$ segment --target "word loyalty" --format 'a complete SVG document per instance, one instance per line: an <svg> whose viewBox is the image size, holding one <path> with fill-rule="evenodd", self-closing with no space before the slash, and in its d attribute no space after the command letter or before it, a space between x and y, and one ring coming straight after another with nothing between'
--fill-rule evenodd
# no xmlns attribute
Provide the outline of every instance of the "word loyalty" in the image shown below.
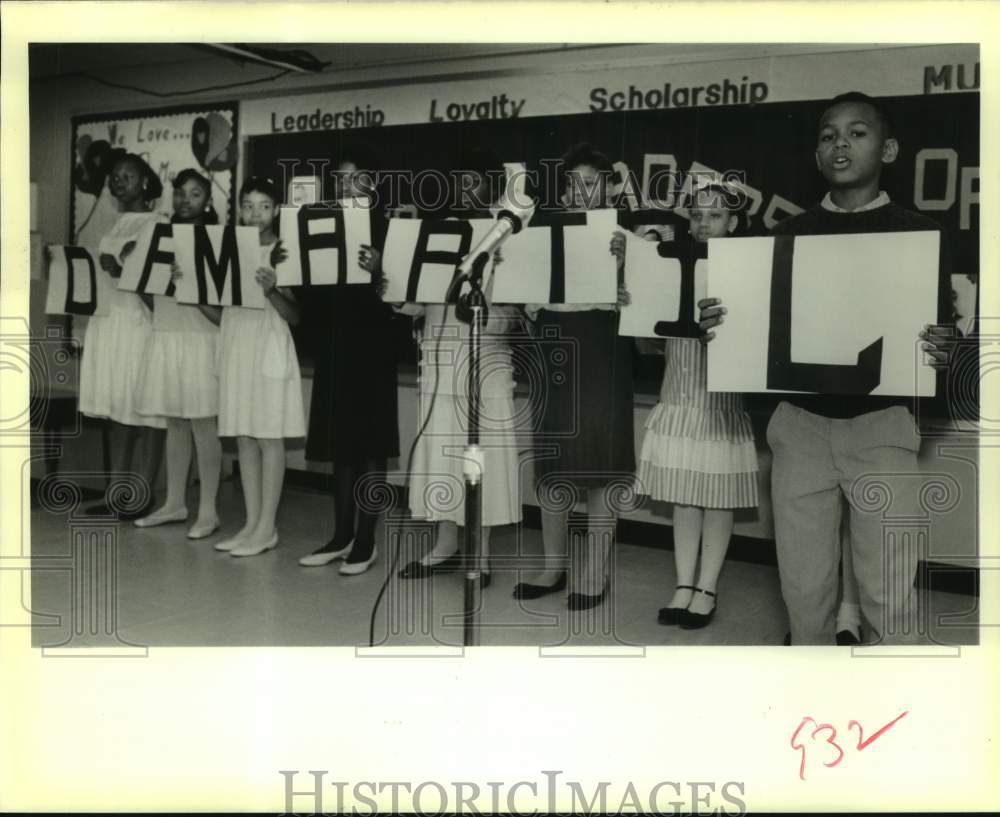
<svg viewBox="0 0 1000 817"><path fill-rule="evenodd" d="M495 95L490 99L477 102L461 103L449 103L443 109L443 115L438 115L438 99L431 99L429 117L430 122L481 120L517 118L525 103L525 99L517 100L509 99L504 93L499 96Z"/></svg>

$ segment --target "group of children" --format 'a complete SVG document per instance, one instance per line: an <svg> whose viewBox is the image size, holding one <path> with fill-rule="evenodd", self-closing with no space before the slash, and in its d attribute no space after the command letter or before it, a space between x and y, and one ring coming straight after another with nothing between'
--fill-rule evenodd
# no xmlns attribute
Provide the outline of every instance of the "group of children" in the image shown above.
<svg viewBox="0 0 1000 817"><path fill-rule="evenodd" d="M299 560L303 566L323 566L341 558L341 574L361 574L375 562L377 509L365 499L385 487L386 460L400 455L392 322L396 312L418 319L420 352L419 437L408 464L412 516L436 522L434 547L399 571L401 579L419 579L459 567L463 502L440 500L462 489L468 326L445 304L387 304L382 299L384 223L377 224L358 261L372 276L372 284L312 288L308 295L320 332L308 432L305 427L297 357L289 328L303 313L292 291L276 285L275 266L282 258L276 218L281 195L271 179L249 178L240 191L240 220L260 231L261 261L255 278L265 294L265 308L181 306L169 294L151 298L115 290L109 316L91 319L84 341L80 410L125 425L124 469L142 427L156 452L159 429L166 428L167 495L162 505L134 519L140 528L187 520L185 490L194 437L200 480L199 511L187 536L198 540L216 532L221 437L237 437L246 516L241 529L214 546L235 556L255 556L279 544L275 520L285 469L284 438L307 437L307 459L334 462L335 531L329 542ZM489 529L521 522L521 494L510 336L528 326L537 337L557 336L575 346L575 360L542 355L546 385L536 399L533 465L542 521L543 556L539 571L514 586L514 597L529 600L568 589L567 607L581 611L603 603L612 585L610 569L623 477L644 495L672 504L676 587L657 617L661 624L704 628L716 614L718 582L733 529L733 510L758 505L758 467L752 426L739 395L707 391L707 346L730 306L709 298L700 303L703 337L664 339L665 368L659 401L647 422L637 462L634 443L631 339L618 335L619 309L630 300L624 274L626 235L617 231L609 241L619 269L618 303L491 305L483 342L483 541L482 584L489 585ZM851 491L854 480L865 473L916 473L917 431L902 401L811 396L780 402L769 424L775 530L782 590L789 614L791 644L834 644L835 627L861 638L857 598L876 639L897 640L911 608L916 559L901 546L882 540L880 521ZM935 222L895 206L879 188L879 175L898 150L884 111L875 101L856 93L836 98L822 116L815 159L831 190L820 205L779 225L777 233L804 234L940 229ZM147 204L161 194L155 174L139 157L128 155L116 162L108 183L123 212L111 235L132 241L153 218ZM612 162L591 145L579 145L566 154L560 168L561 205L570 211L606 206ZM731 235L741 221L736 191L720 184L695 189L688 207L691 238L698 243ZM174 178L174 223L215 223L209 180L189 169ZM486 217L501 191L490 188L496 163L482 151L469 159L458 218ZM338 199L364 195L372 189L376 161L361 149L339 157ZM942 331L929 326L923 338L932 366L945 366L948 352ZM102 252L100 265L116 278L132 245L126 242L117 255ZM570 512L581 498L586 503L586 526L570 522ZM842 496L851 511L842 531ZM493 260L502 275L502 252Z"/></svg>

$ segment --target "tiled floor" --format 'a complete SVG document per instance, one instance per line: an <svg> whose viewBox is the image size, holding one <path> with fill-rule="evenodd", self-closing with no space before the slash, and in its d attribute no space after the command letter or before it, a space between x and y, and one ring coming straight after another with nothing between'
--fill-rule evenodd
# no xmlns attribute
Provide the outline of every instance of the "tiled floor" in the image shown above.
<svg viewBox="0 0 1000 817"><path fill-rule="evenodd" d="M328 539L332 529L332 499L321 494L286 488L279 516L280 547L256 558L236 559L213 550L212 543L240 526L243 501L233 480L223 482L219 504L225 524L221 533L197 543L185 539L186 524L141 530L128 523L97 528L114 532L115 569L88 561L81 567L74 565L71 537L81 518L37 510L32 514L32 602L34 646L251 646L368 645L371 611L389 567L383 551L371 571L356 577L339 576L335 565L319 568L300 568L297 559ZM729 560L720 581L720 608L711 626L695 632L657 625L655 612L668 601L674 581L671 551L619 543L615 550L614 582L609 600L595 610L570 613L563 593L521 603L510 595L520 567L540 552L540 531L509 527L494 535L493 584L484 592L480 620L481 644L627 648L642 645L780 645L787 626L775 567ZM461 575L443 575L430 580L402 581L393 575L374 623L375 645L419 648L462 644L463 581ZM937 642L952 644L976 643L975 598L936 592L923 594ZM397 566L411 558L412 543L406 543ZM946 626L938 619L948 614L959 617Z"/></svg>

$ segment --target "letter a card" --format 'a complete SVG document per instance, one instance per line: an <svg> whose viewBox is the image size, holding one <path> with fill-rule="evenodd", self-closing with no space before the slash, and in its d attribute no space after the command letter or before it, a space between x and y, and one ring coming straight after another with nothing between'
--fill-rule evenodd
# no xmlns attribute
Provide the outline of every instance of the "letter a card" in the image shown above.
<svg viewBox="0 0 1000 817"><path fill-rule="evenodd" d="M371 274L359 265L359 255L362 245L371 245L371 211L367 199L352 199L342 202L321 203L294 207L282 207L280 218L282 245L287 254L285 260L276 267L279 286L299 286L371 283Z"/></svg>

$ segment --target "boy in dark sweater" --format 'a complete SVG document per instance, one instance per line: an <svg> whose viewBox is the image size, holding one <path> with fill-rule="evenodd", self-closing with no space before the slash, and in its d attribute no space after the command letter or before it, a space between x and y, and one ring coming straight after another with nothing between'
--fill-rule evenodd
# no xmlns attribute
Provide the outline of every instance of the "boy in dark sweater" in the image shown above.
<svg viewBox="0 0 1000 817"><path fill-rule="evenodd" d="M916 513L919 435L908 407L912 399L896 397L822 395L797 395L779 403L768 425L767 438L772 451L772 503L782 592L789 614L793 645L833 645L840 553L841 496L846 497L850 510L850 539L862 611L882 643L904 643L916 639L914 581L919 559L915 539L886 533L885 517ZM851 93L834 98L820 120L815 163L831 188L820 204L775 226L776 235L807 235L942 230L937 222L893 204L878 187L883 166L895 161L899 149L886 114L877 102L863 94ZM946 367L951 345L949 328L939 324L920 332L928 364L938 369ZM699 302L706 342L727 311L716 298ZM944 259L944 237L942 233L938 308L943 310L950 301L950 279Z"/></svg>

